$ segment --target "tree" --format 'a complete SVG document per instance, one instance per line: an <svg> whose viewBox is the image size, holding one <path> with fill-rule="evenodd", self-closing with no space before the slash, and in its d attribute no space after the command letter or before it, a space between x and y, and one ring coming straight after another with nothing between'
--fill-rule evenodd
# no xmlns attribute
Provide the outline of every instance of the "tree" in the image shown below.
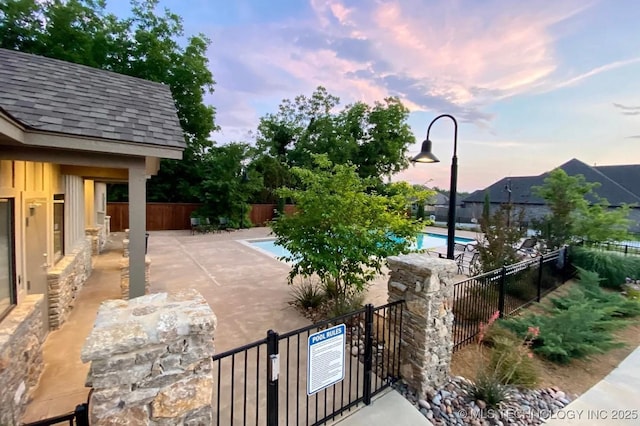
<svg viewBox="0 0 640 426"><path fill-rule="evenodd" d="M210 42L203 34L185 38L181 18L165 8L163 16L156 14L159 0L132 0L131 17L124 19L105 13L105 0L52 0L48 1L26 0L5 0L0 3L0 47L27 52L86 65L166 84L170 87L187 144L183 161L163 160L161 172L149 181L149 199L157 201L193 201L187 193L184 200L180 189L198 184L193 165L212 145L210 134L216 130L214 108L204 104L204 94L212 92L215 83L207 65L206 50Z"/></svg>
<svg viewBox="0 0 640 426"><path fill-rule="evenodd" d="M415 141L407 121L409 112L397 98L388 98L371 106L361 102L357 102L339 109L340 102L339 98L328 93L325 88L319 86L310 97L299 95L293 101L285 98L280 105L277 113L267 115L261 118L256 137L257 145L261 152L272 157L289 166L308 168L314 168L314 154L326 154L333 164L353 164L360 177L378 179L405 169L408 165L406 154L409 145Z"/></svg>
<svg viewBox="0 0 640 426"><path fill-rule="evenodd" d="M346 297L365 288L366 284L380 272L386 256L407 252L421 225L407 216L407 212L413 192L408 184L396 186L397 194L393 196L383 196L371 191L375 179L363 179L357 174L356 166L348 164L332 164L325 155L314 155L316 169L312 170L294 166L292 173L300 182L300 189L282 188L279 192L282 197L291 198L299 209L296 214L280 217L270 225L276 235L276 243L287 249L292 254L282 259L294 263L289 275L290 283L298 275L306 277L316 274L324 284L334 284L340 297Z"/></svg>
<svg viewBox="0 0 640 426"><path fill-rule="evenodd" d="M258 173L250 169L244 169L242 165L248 159L250 147L246 144L236 143L232 143L219 147L215 146L202 155L202 159L198 166L197 172L201 179L200 184L194 188L194 197L202 202L203 206L196 212L197 215L208 218L229 217L231 227L237 227L247 223L246 215L249 211L248 200L255 193L259 191L262 186L262 180Z"/></svg>
<svg viewBox="0 0 640 426"><path fill-rule="evenodd" d="M544 181L544 185L532 188L535 194L544 199L550 211L542 220L534 222L534 226L539 234L546 240L548 248L555 249L570 243L577 238L585 238L597 241L612 240L623 240L628 238L629 215L629 206L623 206L618 209L610 209L607 200L599 197L593 191L600 184L586 182L583 175L569 176L563 169L554 169ZM594 202L590 203L587 198L591 198Z"/></svg>
<svg viewBox="0 0 640 426"><path fill-rule="evenodd" d="M525 234L524 228L522 226L524 215L524 211L520 210L515 213L509 204L502 204L491 214L489 208L490 204L488 192L485 195L485 205L482 216L480 220L480 227L483 234L483 243L477 245L482 272L488 272L502 267L517 262L520 258L515 247L519 241Z"/></svg>

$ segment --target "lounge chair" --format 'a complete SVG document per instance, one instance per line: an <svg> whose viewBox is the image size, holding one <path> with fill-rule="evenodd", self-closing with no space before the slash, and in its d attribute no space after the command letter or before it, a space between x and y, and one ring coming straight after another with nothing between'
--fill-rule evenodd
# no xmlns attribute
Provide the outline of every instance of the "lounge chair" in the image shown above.
<svg viewBox="0 0 640 426"><path fill-rule="evenodd" d="M467 245L463 243L454 243L454 252L463 252L467 250Z"/></svg>
<svg viewBox="0 0 640 426"><path fill-rule="evenodd" d="M225 231L230 232L231 230L229 227L229 219L226 217L219 217L218 220L219 221L217 229L218 232Z"/></svg>
<svg viewBox="0 0 640 426"><path fill-rule="evenodd" d="M468 276L475 276L481 274L480 254L478 251L474 251L470 261L468 265Z"/></svg>
<svg viewBox="0 0 640 426"><path fill-rule="evenodd" d="M194 217L190 218L191 235L193 235L197 232L201 232L200 227L200 219L196 217Z"/></svg>
<svg viewBox="0 0 640 426"><path fill-rule="evenodd" d="M534 257L538 255L537 244L537 239L533 237L529 237L524 240L521 244L519 248L516 249L516 252L522 254L526 256Z"/></svg>
<svg viewBox="0 0 640 426"><path fill-rule="evenodd" d="M465 252L463 251L458 254L454 256L454 261L456 262L458 275L459 274L463 274L464 272L464 258Z"/></svg>

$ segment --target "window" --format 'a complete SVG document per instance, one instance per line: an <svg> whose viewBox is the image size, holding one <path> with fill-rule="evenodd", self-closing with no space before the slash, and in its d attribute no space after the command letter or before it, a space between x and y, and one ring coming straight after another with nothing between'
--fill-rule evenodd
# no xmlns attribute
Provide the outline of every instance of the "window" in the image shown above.
<svg viewBox="0 0 640 426"><path fill-rule="evenodd" d="M15 274L14 259L14 234L13 199L4 199L0 198L0 319L5 316L16 302Z"/></svg>
<svg viewBox="0 0 640 426"><path fill-rule="evenodd" d="M54 259L57 261L64 256L64 194L55 194L53 204L53 232L54 236L53 240L54 244Z"/></svg>

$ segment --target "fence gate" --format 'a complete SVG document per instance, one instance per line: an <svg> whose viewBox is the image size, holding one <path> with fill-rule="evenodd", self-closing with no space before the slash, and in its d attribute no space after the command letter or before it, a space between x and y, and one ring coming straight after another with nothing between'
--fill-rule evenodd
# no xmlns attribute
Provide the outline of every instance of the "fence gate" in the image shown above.
<svg viewBox="0 0 640 426"><path fill-rule="evenodd" d="M403 302L399 301L378 307L370 305L351 313L283 334L270 330L263 339L214 356L213 424L221 426L234 425L320 425L363 403L369 405L372 397L392 384L399 377L401 329Z"/></svg>

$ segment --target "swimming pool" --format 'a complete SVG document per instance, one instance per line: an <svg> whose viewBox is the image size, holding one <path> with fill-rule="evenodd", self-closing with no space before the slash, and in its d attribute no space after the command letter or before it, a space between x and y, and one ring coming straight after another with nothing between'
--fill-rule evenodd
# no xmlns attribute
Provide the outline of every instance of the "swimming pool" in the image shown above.
<svg viewBox="0 0 640 426"><path fill-rule="evenodd" d="M411 248L415 250L429 249L446 246L447 242L447 236L438 234L426 233L421 233L417 235L417 239ZM275 239L267 239L269 240L248 241L249 245L276 257L290 256L290 252L281 246L275 244ZM456 237L454 242L465 244L475 241L473 239L460 237Z"/></svg>

